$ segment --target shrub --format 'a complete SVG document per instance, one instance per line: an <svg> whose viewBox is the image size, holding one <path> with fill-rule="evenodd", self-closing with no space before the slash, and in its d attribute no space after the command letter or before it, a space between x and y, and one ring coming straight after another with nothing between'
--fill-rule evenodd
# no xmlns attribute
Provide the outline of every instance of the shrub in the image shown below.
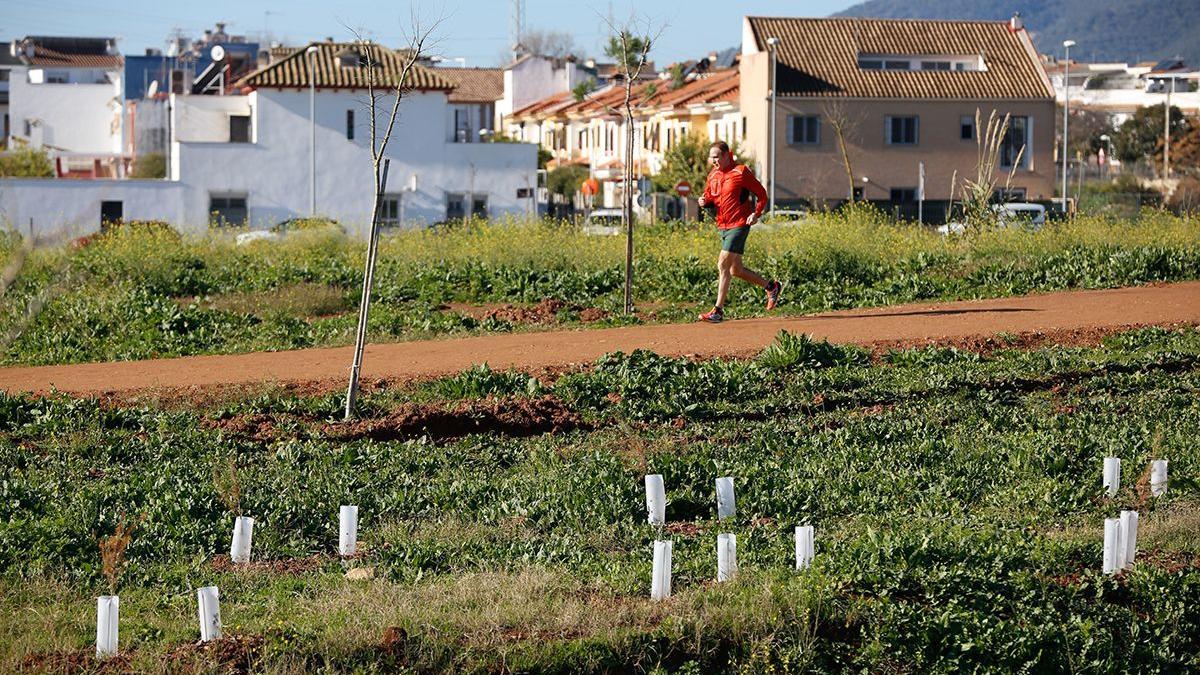
<svg viewBox="0 0 1200 675"><path fill-rule="evenodd" d="M16 148L0 154L0 177L31 178L49 178L54 176L54 167L48 154L43 150L20 145Z"/></svg>

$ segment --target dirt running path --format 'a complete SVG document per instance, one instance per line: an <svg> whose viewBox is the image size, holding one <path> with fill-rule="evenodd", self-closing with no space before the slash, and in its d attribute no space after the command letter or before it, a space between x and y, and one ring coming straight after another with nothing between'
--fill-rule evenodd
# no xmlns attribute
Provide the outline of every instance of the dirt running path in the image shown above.
<svg viewBox="0 0 1200 675"><path fill-rule="evenodd" d="M610 351L646 348L667 356L690 355L701 357L751 354L767 346L780 329L837 342L902 344L955 339L1006 332L1103 329L1134 324L1200 323L1200 281L1174 284L1093 291L1074 291L1003 299L908 305L843 311L811 316L736 320L719 325L681 324L482 336L468 338L371 345L366 350L363 377L395 381L446 375L484 361L497 370L512 367L536 369L589 362ZM148 389L173 389L261 383L310 383L345 379L353 350L345 347L266 353L190 357L158 360L0 369L0 388L9 392L56 390L80 394L106 394Z"/></svg>

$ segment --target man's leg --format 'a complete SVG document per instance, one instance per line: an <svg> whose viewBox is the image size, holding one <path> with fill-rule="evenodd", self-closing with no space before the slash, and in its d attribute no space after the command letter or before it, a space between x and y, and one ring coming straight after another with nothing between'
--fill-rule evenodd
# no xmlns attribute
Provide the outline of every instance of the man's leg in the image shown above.
<svg viewBox="0 0 1200 675"><path fill-rule="evenodd" d="M718 260L718 290L715 308L723 308L726 301L729 287L732 277L732 267L734 257L741 259L740 255L731 253L728 251L722 250L719 255Z"/></svg>
<svg viewBox="0 0 1200 675"><path fill-rule="evenodd" d="M751 283L766 289L769 282L756 272L742 264L743 256L739 254L727 252L723 252L723 255L727 255L731 258L729 270L732 275Z"/></svg>

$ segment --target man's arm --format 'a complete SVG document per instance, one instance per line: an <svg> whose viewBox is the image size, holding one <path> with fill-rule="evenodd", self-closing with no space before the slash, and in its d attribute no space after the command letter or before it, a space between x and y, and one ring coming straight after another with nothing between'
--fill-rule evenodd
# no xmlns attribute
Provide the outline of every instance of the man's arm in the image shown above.
<svg viewBox="0 0 1200 675"><path fill-rule="evenodd" d="M767 206L768 195L764 187L758 180L747 166L743 172L742 183L743 188L748 189L756 197L756 207L753 215L752 220L748 219L748 224L752 224L758 220Z"/></svg>
<svg viewBox="0 0 1200 675"><path fill-rule="evenodd" d="M703 207L716 200L717 195L711 193L709 188L711 183L709 179L711 175L705 177L704 189L699 200L699 205Z"/></svg>

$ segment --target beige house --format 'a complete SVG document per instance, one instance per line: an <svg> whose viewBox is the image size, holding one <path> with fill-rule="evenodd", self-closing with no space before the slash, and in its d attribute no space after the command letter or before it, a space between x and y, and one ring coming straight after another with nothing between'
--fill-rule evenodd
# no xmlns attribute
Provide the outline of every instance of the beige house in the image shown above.
<svg viewBox="0 0 1200 675"><path fill-rule="evenodd" d="M775 196L778 207L795 204L834 205L850 197L888 203L907 216L915 216L921 163L924 167L924 212L927 220L942 219L957 174L956 201L965 178L976 179L979 137L991 113L1012 116L995 173L1001 190L1010 178L1008 199L1051 200L1055 194L1055 108L1053 88L1021 22L936 21L846 18L785 18L745 17L743 25L740 108L747 121L746 144L759 162L759 173L769 180L770 39L777 39L776 172ZM838 142L838 131L845 140L845 157Z"/></svg>

